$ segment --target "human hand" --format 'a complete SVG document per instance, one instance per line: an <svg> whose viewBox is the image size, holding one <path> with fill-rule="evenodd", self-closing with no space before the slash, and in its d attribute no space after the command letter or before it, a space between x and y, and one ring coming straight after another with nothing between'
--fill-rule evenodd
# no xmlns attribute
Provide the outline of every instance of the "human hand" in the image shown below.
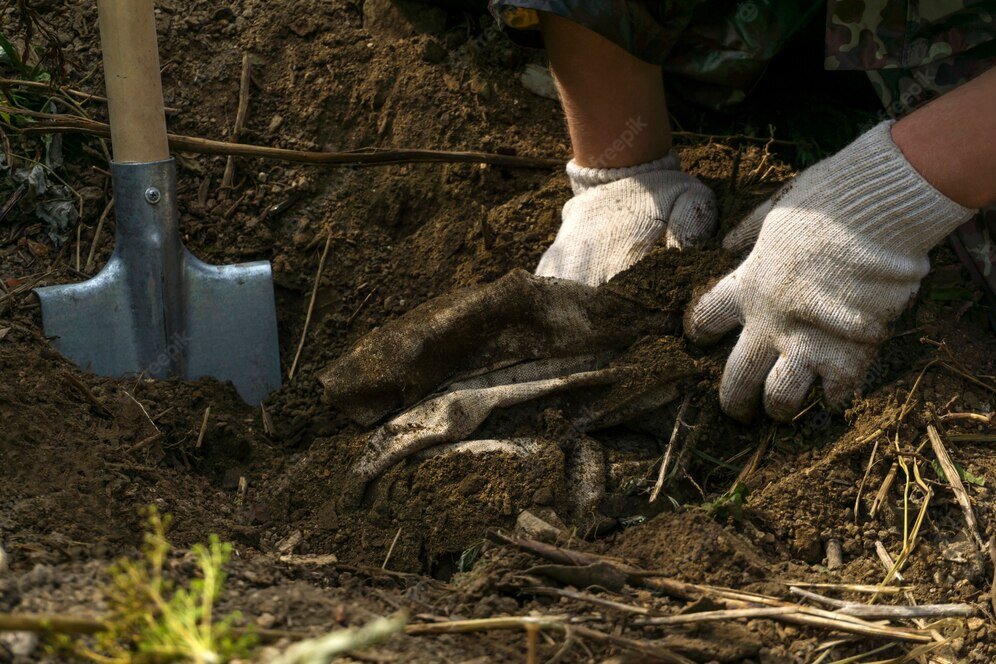
<svg viewBox="0 0 996 664"><path fill-rule="evenodd" d="M835 155L809 168L743 221L724 239L724 247L737 251L757 242L743 263L697 300L686 314L685 329L691 340L708 344L739 325L744 327L727 361L720 388L720 400L725 412L741 420L750 420L763 394L764 409L777 420L794 417L817 378L821 380L825 398L832 404L840 403L855 391L873 359L877 346L889 336L890 325L916 294L929 268L928 251L975 212L946 198L918 174L891 139L891 122L882 122Z"/></svg>
<svg viewBox="0 0 996 664"><path fill-rule="evenodd" d="M566 169L575 194L563 207L561 227L554 242L543 255L536 271L538 276L563 278L594 286L604 283L648 254L663 235L668 247L682 249L702 242L714 233L717 222L715 198L711 190L695 178L681 171L676 154L672 151L667 157L639 166L611 169L583 168L571 162Z"/></svg>

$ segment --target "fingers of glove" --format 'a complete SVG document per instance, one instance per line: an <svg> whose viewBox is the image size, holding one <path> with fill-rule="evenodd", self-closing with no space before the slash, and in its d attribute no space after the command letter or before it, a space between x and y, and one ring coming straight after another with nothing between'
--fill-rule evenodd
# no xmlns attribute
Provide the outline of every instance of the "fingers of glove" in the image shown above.
<svg viewBox="0 0 996 664"><path fill-rule="evenodd" d="M672 209L668 220L666 234L666 247L682 249L700 244L712 236L715 232L718 225L718 209L713 192L703 185L698 185L678 197Z"/></svg>
<svg viewBox="0 0 996 664"><path fill-rule="evenodd" d="M782 186L782 187L745 217L736 227L727 234L722 243L724 248L735 253L740 253L752 247L755 243L759 235L764 222L767 216L774 208L789 192L793 188L794 180Z"/></svg>
<svg viewBox="0 0 996 664"><path fill-rule="evenodd" d="M768 337L748 327L746 327L728 359L720 385L720 402L724 411L731 416L744 422L749 422L756 411L765 381L777 359L778 355L769 342Z"/></svg>
<svg viewBox="0 0 996 664"><path fill-rule="evenodd" d="M765 381L764 404L765 409L773 418L784 421L792 419L799 411L815 380L816 376L805 357L798 354L783 354L775 363Z"/></svg>
<svg viewBox="0 0 996 664"><path fill-rule="evenodd" d="M773 201L770 199L756 208L735 226L724 238L722 244L725 249L735 253L740 253L752 247L756 241L764 221L773 206Z"/></svg>
<svg viewBox="0 0 996 664"><path fill-rule="evenodd" d="M875 355L875 347L842 340L836 340L834 350L826 355L815 368L822 382L825 401L832 406L840 406L858 392L864 382Z"/></svg>
<svg viewBox="0 0 996 664"><path fill-rule="evenodd" d="M541 258L535 272L536 276L547 277L557 277L568 278L563 273L564 269L563 252L555 242L551 247L548 248Z"/></svg>
<svg viewBox="0 0 996 664"><path fill-rule="evenodd" d="M685 316L684 325L686 333L694 342L707 344L712 342L741 324L741 313L737 299L739 284L739 274L735 270L718 282L713 288L702 295L689 308Z"/></svg>

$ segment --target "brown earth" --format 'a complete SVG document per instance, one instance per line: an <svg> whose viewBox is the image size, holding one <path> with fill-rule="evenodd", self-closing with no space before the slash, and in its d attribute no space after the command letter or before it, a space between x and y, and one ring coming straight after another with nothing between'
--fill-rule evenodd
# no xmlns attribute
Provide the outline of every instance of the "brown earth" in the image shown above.
<svg viewBox="0 0 996 664"><path fill-rule="evenodd" d="M567 491L556 409L535 413L528 426L551 442L545 453L525 459L488 456L402 464L377 481L359 508L344 508L338 500L365 431L321 401L316 374L368 332L435 296L496 279L514 268L532 269L554 235L569 188L561 172L468 165L399 165L374 168L311 168L239 159L233 189L220 189L225 158L179 155L183 239L196 254L214 264L268 258L274 266L285 377L301 333L319 255L330 232L332 248L297 375L259 409L248 408L226 385L101 378L80 371L58 356L42 335L38 306L27 287L78 280L110 187L96 140L66 136L63 178L84 196L82 224L60 247L52 243L24 200L0 225L0 542L11 558L10 571L0 570L0 609L98 614L105 563L137 549L145 504L174 515L173 541L183 548L216 533L236 546L225 604L263 627L324 630L407 609L414 616L458 617L591 612L591 606L529 594L514 579L538 561L489 544L469 573L458 572L464 552L479 550L487 528L512 529L522 509L565 515ZM680 348L696 361L688 421L696 425L682 474L653 506L647 504L664 440L646 427L617 427L595 435L608 449L610 495L602 509L628 524L597 540L569 545L619 557L680 579L785 595L784 580L879 583L885 575L873 548L878 539L896 556L903 542L903 473L873 519L870 504L899 451L914 452L928 424L947 412L992 412L996 354L978 299L948 249L941 248L915 307L903 317L866 382L866 398L842 415L815 406L790 425L740 426L720 414L714 391L730 343L711 349L693 349L674 337L646 340L644 350ZM567 138L556 103L526 91L517 77L528 62L543 63L542 54L517 48L488 28L490 19L416 6L411 20L375 2L301 0L292 6L249 0L227 3L158 1L164 84L173 132L224 139L235 117L242 50L255 55L247 141L299 149L351 149L370 146L468 149L567 158ZM992 566L966 550L963 519L950 491L926 462L922 467L935 492L919 542L904 573L916 602L988 602ZM755 142L682 137L682 164L718 192L725 230L794 172L786 157ZM704 661L810 661L827 632L755 620L700 629L638 632ZM608 286L645 306L680 312L694 292L727 271L736 258L710 248L680 255L660 250ZM97 93L102 90L94 3L37 3L66 57L65 83ZM368 655L422 661L519 661L526 644L517 632L482 635L396 638ZM949 442L955 461L984 484L968 484L986 541L996 533L996 509L991 495L996 459L984 442ZM996 654L993 629L980 619L953 644L960 661L990 661ZM715 504L749 465L743 511ZM335 554L340 563L316 568L278 560L284 554ZM596 644L568 651L568 661L601 661L613 650ZM942 433L992 433L992 425L950 419ZM824 547L831 538L842 543L845 567L828 571ZM111 252L113 235L106 229L95 245L98 268ZM881 645L858 642L833 650L839 658ZM11 135L11 152L27 155L38 146ZM895 419L922 371L907 417ZM649 601L644 592L627 590L620 602ZM551 657L561 644L540 642L541 655ZM677 403L660 417L671 429ZM0 208L14 187L2 181ZM672 611L682 603L654 600ZM942 350L920 338L946 342Z"/></svg>

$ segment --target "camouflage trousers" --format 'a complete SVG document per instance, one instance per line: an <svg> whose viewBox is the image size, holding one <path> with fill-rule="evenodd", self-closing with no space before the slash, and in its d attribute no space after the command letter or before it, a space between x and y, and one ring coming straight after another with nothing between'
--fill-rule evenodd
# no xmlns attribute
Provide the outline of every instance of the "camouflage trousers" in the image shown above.
<svg viewBox="0 0 996 664"><path fill-rule="evenodd" d="M684 97L716 108L741 101L764 72L766 65L798 30L822 11L826 13L825 68L831 70L865 70L888 116L899 117L996 65L996 0L654 0L490 0L491 12L513 33L527 37L538 28L538 11L560 15L593 30L643 60L660 65L673 88ZM970 273L989 298L994 329L996 321L996 209L990 209L952 235L951 241Z"/></svg>
<svg viewBox="0 0 996 664"><path fill-rule="evenodd" d="M800 28L822 11L826 14L825 67L831 70L866 70L887 112L900 115L970 79L996 64L996 2L989 0L619 0L608 2L593 0L489 0L492 13L514 33L525 35L537 28L539 10L560 15L586 27L628 50L636 57L663 67L670 81L683 83L682 95L715 107L739 102L763 72L768 62Z"/></svg>

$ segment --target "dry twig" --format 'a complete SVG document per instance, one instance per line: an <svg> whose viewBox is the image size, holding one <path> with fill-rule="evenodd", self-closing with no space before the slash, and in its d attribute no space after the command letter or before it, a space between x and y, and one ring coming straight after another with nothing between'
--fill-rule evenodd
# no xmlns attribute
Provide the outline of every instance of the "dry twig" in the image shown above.
<svg viewBox="0 0 996 664"><path fill-rule="evenodd" d="M332 239L332 234L330 230L326 237L326 241L321 256L316 274L300 340L290 369L288 373L288 380L292 380L295 374L296 370L306 339L321 282L321 278L324 270Z"/></svg>
<svg viewBox="0 0 996 664"><path fill-rule="evenodd" d="M232 142L238 142L241 138L245 125L248 113L249 99L251 88L251 76L252 66L249 52L244 52L242 58L239 101L236 117L231 137ZM221 187L225 189L231 188L234 180L235 171L234 156L229 155L222 180Z"/></svg>
<svg viewBox="0 0 996 664"><path fill-rule="evenodd" d="M969 532L979 548L980 553L984 553L988 548L982 539L969 495L966 490L955 465L946 449L940 436L933 424L928 424L927 433L933 450L948 482L951 487L962 510Z"/></svg>
<svg viewBox="0 0 996 664"><path fill-rule="evenodd" d="M114 198L112 197L108 202L99 218L83 270L83 273L90 274L93 268L95 254L104 223L108 216L114 205Z"/></svg>
<svg viewBox="0 0 996 664"><path fill-rule="evenodd" d="M789 608L793 610L782 612L772 612L771 619L794 624L818 627L871 637L889 638L911 642L928 643L934 640L932 635L922 630L899 628L876 624L852 616L794 604L773 597L718 587L689 583L670 578L664 578L631 565L602 556L563 548L524 538L510 537L494 531L488 531L487 539L563 564L583 566L600 562L612 565L625 574L630 585L641 586L682 600L694 600L706 597L723 605L729 610L738 609L755 609L761 606Z"/></svg>
<svg viewBox="0 0 996 664"><path fill-rule="evenodd" d="M692 660L650 643L603 632L575 624L568 624L562 617L538 616L512 616L503 617L409 625L404 629L406 633L413 636L436 634L453 634L500 630L514 630L525 629L532 624L535 629L565 633L569 629L576 635L589 640L626 649L640 654L653 660L679 664L692 664Z"/></svg>
<svg viewBox="0 0 996 664"><path fill-rule="evenodd" d="M253 157L296 163L331 166L365 166L410 163L463 163L486 164L505 167L548 169L562 166L564 158L542 158L470 151L453 151L410 149L386 149L370 148L345 152L312 152L234 143L169 134L169 146L175 151L211 155ZM43 113L0 105L0 111L16 113L47 121L22 129L21 133L81 133L104 137L111 136L108 124L75 116Z"/></svg>
<svg viewBox="0 0 996 664"><path fill-rule="evenodd" d="M884 545L880 540L876 540L874 544L876 553L884 568L887 572L891 570L896 566L895 562ZM897 570L893 576L896 581L901 582L904 580L903 575Z"/></svg>
<svg viewBox="0 0 996 664"><path fill-rule="evenodd" d="M663 487L674 456L674 447L683 422L684 415L690 402L690 395L686 395L677 412L673 429L663 457L661 463L657 479L649 498L649 502L652 503L656 501Z"/></svg>
<svg viewBox="0 0 996 664"><path fill-rule="evenodd" d="M195 447L200 450L202 447L208 424L211 411L211 407L207 406L204 412Z"/></svg>

